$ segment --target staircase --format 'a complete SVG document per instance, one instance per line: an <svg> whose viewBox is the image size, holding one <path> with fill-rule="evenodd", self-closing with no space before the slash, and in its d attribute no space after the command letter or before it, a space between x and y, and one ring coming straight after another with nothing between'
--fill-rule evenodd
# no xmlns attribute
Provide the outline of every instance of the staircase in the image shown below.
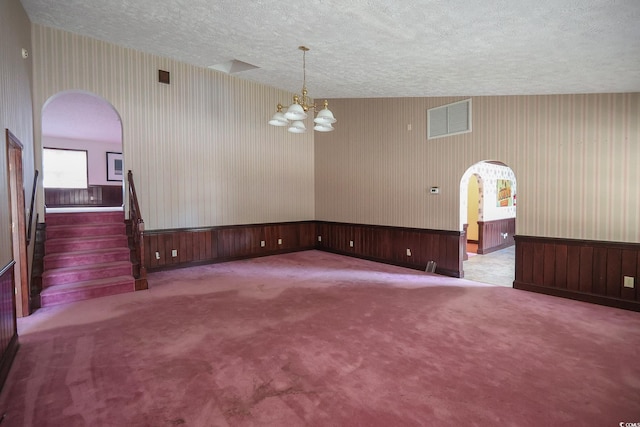
<svg viewBox="0 0 640 427"><path fill-rule="evenodd" d="M134 291L135 285L124 219L124 211L108 212L46 213L46 224L45 255L43 259L42 290L40 294L40 305L43 307Z"/></svg>

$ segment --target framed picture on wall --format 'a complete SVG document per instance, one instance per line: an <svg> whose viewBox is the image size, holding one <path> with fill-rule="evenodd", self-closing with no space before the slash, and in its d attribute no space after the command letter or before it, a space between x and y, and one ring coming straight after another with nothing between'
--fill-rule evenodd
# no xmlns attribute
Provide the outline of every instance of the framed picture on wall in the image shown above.
<svg viewBox="0 0 640 427"><path fill-rule="evenodd" d="M498 179L497 182L497 207L506 207L513 206L512 188L512 184L510 180Z"/></svg>
<svg viewBox="0 0 640 427"><path fill-rule="evenodd" d="M106 152L107 168L107 181L123 181L123 160L122 153L110 152Z"/></svg>

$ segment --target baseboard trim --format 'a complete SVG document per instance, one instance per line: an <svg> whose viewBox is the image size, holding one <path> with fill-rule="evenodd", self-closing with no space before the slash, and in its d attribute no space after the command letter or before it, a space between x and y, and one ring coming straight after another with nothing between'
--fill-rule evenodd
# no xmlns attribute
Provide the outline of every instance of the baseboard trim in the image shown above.
<svg viewBox="0 0 640 427"><path fill-rule="evenodd" d="M640 312L640 302L619 299L564 289L552 288L531 284L516 280L513 285L514 289L522 290L571 299L584 302L608 306L633 311Z"/></svg>

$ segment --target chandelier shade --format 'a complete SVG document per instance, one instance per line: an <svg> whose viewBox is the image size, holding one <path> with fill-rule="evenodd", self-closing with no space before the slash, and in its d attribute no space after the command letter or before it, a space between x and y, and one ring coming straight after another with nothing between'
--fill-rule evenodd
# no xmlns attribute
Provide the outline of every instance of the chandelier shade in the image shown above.
<svg viewBox="0 0 640 427"><path fill-rule="evenodd" d="M334 130L334 128L330 125L332 124L317 124L314 126L314 130L321 132L329 132Z"/></svg>
<svg viewBox="0 0 640 427"><path fill-rule="evenodd" d="M277 104L277 111L268 123L274 126L289 126L288 131L292 133L302 133L306 132L306 127L302 121L308 117L307 111L313 110L317 112L317 116L313 120L315 124L313 129L320 132L327 132L335 130L332 125L337 121L332 113L328 108L328 101L324 100L321 111L314 102L312 103L306 88L306 53L310 49L304 46L299 46L299 50L303 51L303 85L301 95L294 95L292 104L286 107L281 104Z"/></svg>
<svg viewBox="0 0 640 427"><path fill-rule="evenodd" d="M333 114L328 108L328 102L325 100L323 109L319 111L315 119L314 120L315 123L320 124L329 124L329 125L336 122L337 121L333 115Z"/></svg>
<svg viewBox="0 0 640 427"><path fill-rule="evenodd" d="M294 121L288 129L289 132L294 133L305 133L306 131L306 127L303 121L297 120L298 121Z"/></svg>
<svg viewBox="0 0 640 427"><path fill-rule="evenodd" d="M289 123L288 119L287 119L282 111L283 106L280 104L278 104L277 109L277 111L272 118L268 123L271 125L276 126L287 126Z"/></svg>
<svg viewBox="0 0 640 427"><path fill-rule="evenodd" d="M283 116L289 120L303 120L307 118L307 114L305 113L304 109L297 101L296 97L294 97L294 103L291 105L289 107Z"/></svg>

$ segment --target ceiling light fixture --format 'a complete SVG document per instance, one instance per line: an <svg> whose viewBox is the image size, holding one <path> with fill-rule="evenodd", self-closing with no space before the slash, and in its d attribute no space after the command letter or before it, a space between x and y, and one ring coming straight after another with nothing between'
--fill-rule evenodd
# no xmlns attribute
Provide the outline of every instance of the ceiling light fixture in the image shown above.
<svg viewBox="0 0 640 427"><path fill-rule="evenodd" d="M307 118L307 111L312 110L318 111L314 121L314 130L322 132L334 131L332 124L336 122L332 112L328 108L328 100L323 101L323 108L319 110L315 103L311 103L306 87L306 53L310 49L302 45L297 48L303 52L303 79L302 96L297 94L293 96L293 102L290 106L286 107L281 104L277 104L277 111L268 123L274 126L289 126L288 131L294 133L302 133L306 132L306 127L303 120Z"/></svg>

